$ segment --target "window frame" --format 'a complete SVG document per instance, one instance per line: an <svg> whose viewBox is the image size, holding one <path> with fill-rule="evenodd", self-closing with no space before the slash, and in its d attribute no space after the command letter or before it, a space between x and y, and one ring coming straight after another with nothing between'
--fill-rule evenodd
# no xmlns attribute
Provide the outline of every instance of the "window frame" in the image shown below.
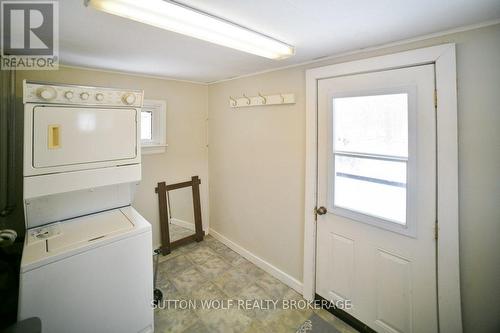
<svg viewBox="0 0 500 333"><path fill-rule="evenodd" d="M416 98L417 94L416 90L416 86L393 86L370 90L339 92L341 93L330 94L327 98L330 112L328 114L328 174L327 178L328 183L327 202L329 212L359 222L367 224L414 238L416 237L416 211L417 195L416 186L418 185L416 177L417 134L416 113ZM336 151L334 144L334 119L335 115L334 104L334 98L373 96L380 95L401 94L404 93L408 95L408 157L406 160L406 224L401 224L396 221L347 208L334 205L335 201L335 158L336 154L348 154L355 157L363 155L364 158L373 159L401 160L401 156L383 155L360 153L341 150Z"/></svg>
<svg viewBox="0 0 500 333"><path fill-rule="evenodd" d="M143 107L141 109L141 117L143 112L152 112L152 140L145 140L141 139L141 154L148 154L161 153L165 152L168 145L166 142L166 101L160 100L145 99L143 103Z"/></svg>

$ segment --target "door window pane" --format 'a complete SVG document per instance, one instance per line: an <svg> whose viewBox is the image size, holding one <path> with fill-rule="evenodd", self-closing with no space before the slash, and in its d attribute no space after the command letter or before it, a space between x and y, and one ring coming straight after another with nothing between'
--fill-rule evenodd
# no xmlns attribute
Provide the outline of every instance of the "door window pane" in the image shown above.
<svg viewBox="0 0 500 333"><path fill-rule="evenodd" d="M364 158L337 155L335 158L335 183L334 206L343 208L395 222L404 225L406 220L406 162Z"/></svg>
<svg viewBox="0 0 500 333"><path fill-rule="evenodd" d="M362 222L367 216L406 226L407 198L408 127L408 93L391 93L390 94L348 97L337 97L333 99L333 161L334 165L333 186L333 208L339 208L353 212Z"/></svg>
<svg viewBox="0 0 500 333"><path fill-rule="evenodd" d="M393 94L334 98L334 140L335 150L384 155L401 156L408 157L408 94L404 93Z"/></svg>
<svg viewBox="0 0 500 333"><path fill-rule="evenodd" d="M141 114L141 140L152 140L152 124L153 116L151 111L142 111Z"/></svg>

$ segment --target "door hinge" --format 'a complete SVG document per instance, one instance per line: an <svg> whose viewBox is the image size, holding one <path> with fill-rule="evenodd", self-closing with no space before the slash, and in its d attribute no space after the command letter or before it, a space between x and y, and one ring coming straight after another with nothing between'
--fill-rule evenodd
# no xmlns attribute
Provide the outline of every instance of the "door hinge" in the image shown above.
<svg viewBox="0 0 500 333"><path fill-rule="evenodd" d="M434 105L437 110L438 100L437 89L435 89L434 92Z"/></svg>
<svg viewBox="0 0 500 333"><path fill-rule="evenodd" d="M435 241L436 240L438 240L439 232L439 230L438 221L435 221L434 230Z"/></svg>

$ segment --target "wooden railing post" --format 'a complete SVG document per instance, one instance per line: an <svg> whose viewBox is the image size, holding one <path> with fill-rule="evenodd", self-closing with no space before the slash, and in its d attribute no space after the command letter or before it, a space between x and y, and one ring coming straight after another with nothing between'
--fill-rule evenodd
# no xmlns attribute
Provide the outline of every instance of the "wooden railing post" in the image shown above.
<svg viewBox="0 0 500 333"><path fill-rule="evenodd" d="M196 240L198 242L203 240L204 233L202 229L201 205L200 198L199 186L201 183L198 176L193 176L192 179L193 206L194 212Z"/></svg>
<svg viewBox="0 0 500 333"><path fill-rule="evenodd" d="M158 195L159 205L160 224L161 232L161 251L162 255L168 255L171 251L170 245L169 226L169 222L167 204L167 191L165 182L161 182L157 184L156 191Z"/></svg>

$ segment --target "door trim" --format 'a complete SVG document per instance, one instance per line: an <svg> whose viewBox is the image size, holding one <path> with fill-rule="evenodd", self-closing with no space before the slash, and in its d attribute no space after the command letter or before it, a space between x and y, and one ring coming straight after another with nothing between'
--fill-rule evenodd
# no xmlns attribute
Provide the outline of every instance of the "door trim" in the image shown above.
<svg viewBox="0 0 500 333"><path fill-rule="evenodd" d="M458 147L456 65L456 48L454 43L446 44L366 59L310 69L306 71L306 149L305 182L305 219L303 297L313 301L315 294L316 257L316 224L314 211L317 199L317 98L318 80L328 78L428 64L435 64L437 99L437 213L439 236L437 242L437 270L438 320L440 332L462 332L459 260L458 180Z"/></svg>

